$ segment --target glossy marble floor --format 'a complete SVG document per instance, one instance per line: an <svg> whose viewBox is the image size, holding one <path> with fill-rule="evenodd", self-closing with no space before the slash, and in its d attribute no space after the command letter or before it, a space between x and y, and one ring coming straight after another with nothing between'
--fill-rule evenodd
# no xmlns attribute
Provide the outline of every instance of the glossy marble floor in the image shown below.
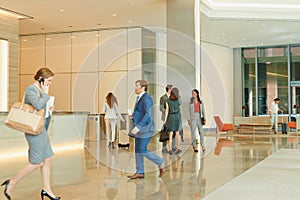
<svg viewBox="0 0 300 200"><path fill-rule="evenodd" d="M158 171L157 166L145 159L145 179L135 180L128 180L127 175L134 173L134 164L133 141L131 140L131 145L128 149L124 148L108 149L105 139L98 142L92 141L86 142L84 150L80 148L69 150L62 150L55 152L52 163L51 179L54 192L64 200L87 200L110 199L155 199L203 199L211 194L243 173L268 157L281 149L299 149L300 137L295 134L281 135L260 134L255 136L251 134L227 135L220 135L218 138L213 131L206 133L205 141L207 150L205 154L201 153L194 153L190 145L190 133L186 130L182 144L183 153L179 155L170 155L161 153L161 143L158 142L158 137L153 137L148 148L164 158L166 165L166 171L162 178L158 178ZM35 171L19 183L15 188L12 195L12 200L31 200L40 199L41 180L39 171ZM17 158L0 159L0 180L1 182L10 177L27 164L27 157L15 157ZM1 191L0 200L5 199ZM224 199L219 197L210 199Z"/></svg>

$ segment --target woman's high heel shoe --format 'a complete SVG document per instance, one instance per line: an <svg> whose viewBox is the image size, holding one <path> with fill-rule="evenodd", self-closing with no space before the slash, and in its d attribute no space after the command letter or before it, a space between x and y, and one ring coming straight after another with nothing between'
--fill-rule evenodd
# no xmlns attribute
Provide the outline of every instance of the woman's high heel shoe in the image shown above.
<svg viewBox="0 0 300 200"><path fill-rule="evenodd" d="M1 184L1 186L5 186L4 193L7 199L10 200L11 200L11 199L10 195L7 194L7 190L10 180L9 179L7 180Z"/></svg>
<svg viewBox="0 0 300 200"><path fill-rule="evenodd" d="M52 197L44 190L41 191L41 196L42 200L44 200L44 196L48 197L50 200L59 200L62 198L58 197Z"/></svg>

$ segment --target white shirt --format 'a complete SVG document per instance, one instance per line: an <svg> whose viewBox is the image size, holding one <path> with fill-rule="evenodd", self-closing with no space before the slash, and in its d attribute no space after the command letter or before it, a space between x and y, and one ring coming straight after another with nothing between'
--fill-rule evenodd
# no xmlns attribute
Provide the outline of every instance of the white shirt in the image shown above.
<svg viewBox="0 0 300 200"><path fill-rule="evenodd" d="M269 109L269 111L273 114L278 114L278 109L279 111L278 105L277 103L276 105L274 101L273 101Z"/></svg>
<svg viewBox="0 0 300 200"><path fill-rule="evenodd" d="M138 95L138 102L142 96L145 92L144 90L143 92Z"/></svg>

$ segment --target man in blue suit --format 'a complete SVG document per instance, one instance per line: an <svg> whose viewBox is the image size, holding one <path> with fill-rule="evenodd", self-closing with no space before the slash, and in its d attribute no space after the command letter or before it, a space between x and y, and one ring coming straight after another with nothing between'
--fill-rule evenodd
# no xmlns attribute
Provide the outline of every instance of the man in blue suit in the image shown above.
<svg viewBox="0 0 300 200"><path fill-rule="evenodd" d="M150 160L156 164L159 168L159 178L164 174L163 165L163 159L151 152L146 148L152 136L154 131L153 112L153 101L151 96L146 92L148 87L148 83L144 80L137 80L135 83L135 93L138 95L133 114L132 118L133 120L133 125L129 133L130 136L135 138L135 144L136 166L136 173L127 177L133 179L144 179L144 156Z"/></svg>

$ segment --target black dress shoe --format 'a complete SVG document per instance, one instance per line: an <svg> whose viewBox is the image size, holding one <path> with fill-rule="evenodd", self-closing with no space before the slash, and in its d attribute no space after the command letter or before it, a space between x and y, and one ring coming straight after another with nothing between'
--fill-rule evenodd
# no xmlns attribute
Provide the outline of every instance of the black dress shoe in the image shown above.
<svg viewBox="0 0 300 200"><path fill-rule="evenodd" d="M11 200L11 199L10 195L7 194L7 190L10 180L9 179L7 180L1 184L1 186L5 186L4 193L5 197L9 200Z"/></svg>
<svg viewBox="0 0 300 200"><path fill-rule="evenodd" d="M135 175L127 176L127 177L131 179L144 179L144 174L133 174Z"/></svg>
<svg viewBox="0 0 300 200"><path fill-rule="evenodd" d="M59 200L62 198L58 197L52 197L44 190L41 191L41 196L42 200L44 200L44 196L48 197L50 200Z"/></svg>

